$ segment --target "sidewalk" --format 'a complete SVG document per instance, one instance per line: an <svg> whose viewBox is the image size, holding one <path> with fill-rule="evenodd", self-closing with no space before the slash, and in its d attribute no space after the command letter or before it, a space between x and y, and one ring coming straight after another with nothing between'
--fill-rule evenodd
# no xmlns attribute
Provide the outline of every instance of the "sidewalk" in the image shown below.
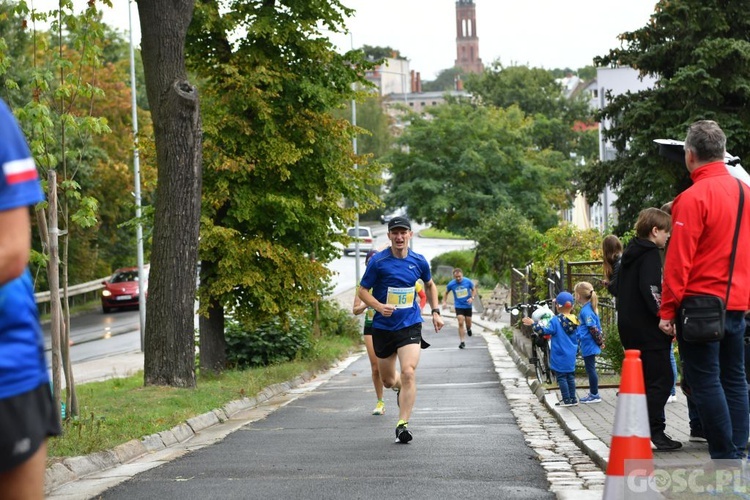
<svg viewBox="0 0 750 500"><path fill-rule="evenodd" d="M566 432L602 469L606 471L613 428L618 388L600 388L599 392L603 402L596 404L581 404L576 407L558 407L554 406L561 398L559 390L545 390L535 379L533 365L528 364L528 356L523 351L529 342L518 330L514 330L514 346L505 337L501 337L519 369L527 374L530 387L555 417ZM686 398L678 388L676 401L666 405L666 433L684 445L680 450L671 452L654 452L654 463L657 468L672 466L700 466L710 459L706 443L689 442L689 424ZM497 328L508 327L507 323L501 322ZM586 390L578 389L579 397L585 394Z"/></svg>

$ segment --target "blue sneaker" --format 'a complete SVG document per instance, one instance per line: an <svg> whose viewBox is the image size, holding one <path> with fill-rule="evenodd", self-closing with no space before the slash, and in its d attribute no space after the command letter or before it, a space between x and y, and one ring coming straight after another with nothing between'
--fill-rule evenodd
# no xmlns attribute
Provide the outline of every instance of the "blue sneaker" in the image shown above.
<svg viewBox="0 0 750 500"><path fill-rule="evenodd" d="M588 394L579 400L581 404L592 404L599 403L602 401L600 395L596 394L596 395Z"/></svg>

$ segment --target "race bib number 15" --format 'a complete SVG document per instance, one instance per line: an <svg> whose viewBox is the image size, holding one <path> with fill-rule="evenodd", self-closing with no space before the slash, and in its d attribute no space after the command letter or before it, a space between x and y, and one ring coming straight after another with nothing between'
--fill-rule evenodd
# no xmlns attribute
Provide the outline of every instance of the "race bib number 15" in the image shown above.
<svg viewBox="0 0 750 500"><path fill-rule="evenodd" d="M414 287L402 288L388 287L387 296L387 304L393 304L397 309L406 308L410 308L414 306L415 289Z"/></svg>

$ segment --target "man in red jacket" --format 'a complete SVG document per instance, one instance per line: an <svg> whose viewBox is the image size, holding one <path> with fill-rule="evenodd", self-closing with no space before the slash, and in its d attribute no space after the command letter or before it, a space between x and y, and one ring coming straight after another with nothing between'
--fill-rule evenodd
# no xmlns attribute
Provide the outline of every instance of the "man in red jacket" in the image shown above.
<svg viewBox="0 0 750 500"><path fill-rule="evenodd" d="M714 121L702 120L690 125L685 143L685 162L694 184L675 199L672 212L672 231L665 263L659 326L666 334L675 335L674 323L680 303L685 296L709 294L726 299L730 258L739 202L739 190L744 188L745 202L725 322L725 336L720 342L688 343L678 335L679 350L704 430L712 459L735 459L744 457L748 442L749 426L748 393L744 370L744 313L750 306L750 252L746 251L750 244L750 192L727 172L724 163L726 136Z"/></svg>

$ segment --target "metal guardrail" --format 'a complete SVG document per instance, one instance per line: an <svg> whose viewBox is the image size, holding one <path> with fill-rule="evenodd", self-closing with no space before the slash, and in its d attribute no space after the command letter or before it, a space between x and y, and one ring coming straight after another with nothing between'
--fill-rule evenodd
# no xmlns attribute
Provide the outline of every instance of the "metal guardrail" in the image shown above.
<svg viewBox="0 0 750 500"><path fill-rule="evenodd" d="M110 277L106 276L106 277L97 279L92 281L68 287L68 294L71 296L93 292L101 289L105 286L101 283ZM50 291L40 292L34 294L36 303L38 304L50 301Z"/></svg>
<svg viewBox="0 0 750 500"><path fill-rule="evenodd" d="M108 276L87 282L68 287L68 295L70 299L71 305L82 304L94 299L99 295L99 291L104 288L103 281L107 280L110 276ZM40 314L45 314L49 313L50 291L40 292L34 294L36 304L37 304ZM63 291L61 287L60 294L62 295Z"/></svg>

